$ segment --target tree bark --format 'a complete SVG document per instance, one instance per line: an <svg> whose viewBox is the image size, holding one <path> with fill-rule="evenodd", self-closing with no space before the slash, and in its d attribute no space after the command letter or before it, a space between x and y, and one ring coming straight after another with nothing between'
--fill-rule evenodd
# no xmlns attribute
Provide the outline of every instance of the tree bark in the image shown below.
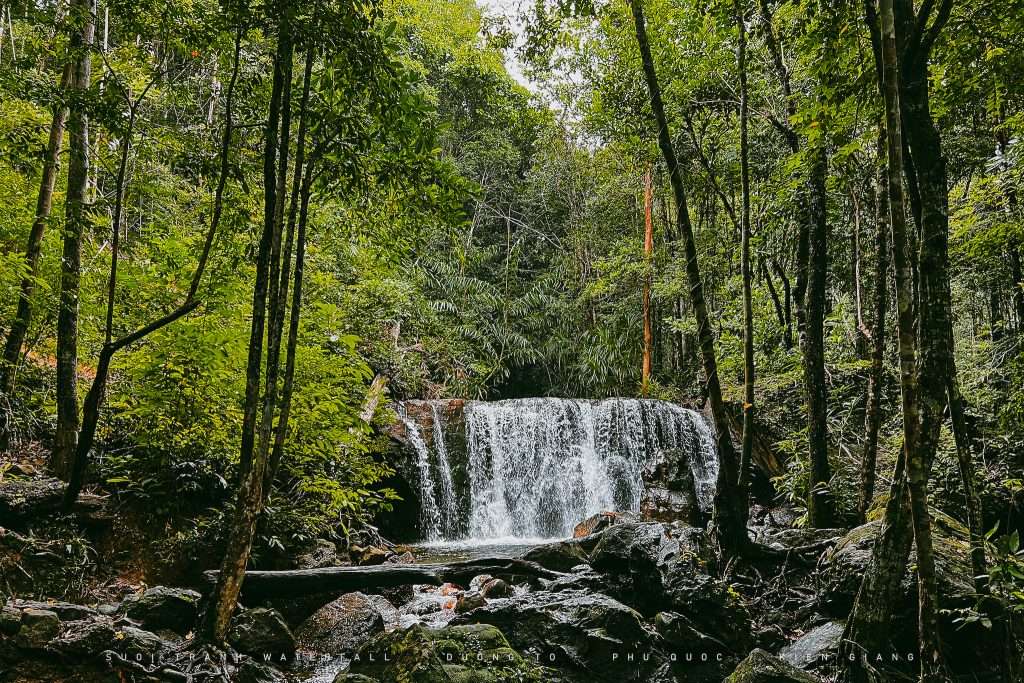
<svg viewBox="0 0 1024 683"><path fill-rule="evenodd" d="M714 504L713 527L718 543L729 553L740 553L750 545L747 529L748 507L737 491L739 465L730 435L730 419L722 396L712 331L703 289L692 224L690 218L682 174L673 146L645 26L641 0L630 0L638 45L640 52L652 110L657 128L658 144L667 166L676 204L678 233L683 239L686 261L686 269L691 301L698 328L698 338L706 379L706 386L715 424L720 465Z"/></svg>
<svg viewBox="0 0 1024 683"><path fill-rule="evenodd" d="M889 228L887 195L884 172L887 157L885 128L883 122L880 126L878 145L878 160L875 178L876 230L875 239L875 276L873 296L873 319L869 337L872 345L871 364L867 390L865 424L865 443L861 463L859 500L857 514L859 523L864 523L874 494L879 433L882 421L881 398L884 381L885 321L888 305L888 283L889 254L888 235Z"/></svg>
<svg viewBox="0 0 1024 683"><path fill-rule="evenodd" d="M740 93L739 111L740 137L741 197L740 221L741 225L741 273L743 284L743 306L744 322L743 345L744 367L744 390L742 434L738 481L740 494L746 506L749 496L749 486L754 440L755 399L754 326L752 298L751 237L751 201L748 134L748 98L746 54L747 45L746 26L746 15L741 0L736 0L735 6L738 35L737 59Z"/></svg>
<svg viewBox="0 0 1024 683"><path fill-rule="evenodd" d="M252 317L246 378L246 388L240 451L240 483L227 544L217 583L203 619L202 633L216 644L224 642L246 571L256 525L262 511L264 478L267 466L268 427L267 404L273 409L271 395L275 388L267 386L260 423L260 376L263 363L263 342L268 311L268 292L272 273L271 256L279 246L280 237L277 202L279 147L289 143L280 130L285 109L284 102L293 51L286 13L280 25L274 63L274 73L265 134L263 158L264 206L264 224L258 251L252 305ZM268 381L272 375L268 358Z"/></svg>
<svg viewBox="0 0 1024 683"><path fill-rule="evenodd" d="M834 526L834 503L830 488L831 470L828 457L827 394L824 363L824 327L827 275L827 238L826 187L827 163L823 142L810 149L810 228L808 238L809 255L805 310L805 332L803 336L804 378L808 423L809 471L807 506L808 522L811 527L826 528Z"/></svg>
<svg viewBox="0 0 1024 683"><path fill-rule="evenodd" d="M652 362L651 290L651 274L653 250L653 190L652 169L648 168L644 178L644 237L643 248L645 268L642 297L643 338L642 361L641 396L646 397L648 393Z"/></svg>
<svg viewBox="0 0 1024 683"><path fill-rule="evenodd" d="M95 6L93 0L73 0L71 10L78 25L70 40L73 64L69 98L69 160L57 330L57 380L56 385L57 421L51 468L62 478L68 477L77 444L80 421L77 391L79 287L81 270L81 247L83 233L88 223L87 202L89 167L89 127L85 101L91 78L91 51L95 30Z"/></svg>

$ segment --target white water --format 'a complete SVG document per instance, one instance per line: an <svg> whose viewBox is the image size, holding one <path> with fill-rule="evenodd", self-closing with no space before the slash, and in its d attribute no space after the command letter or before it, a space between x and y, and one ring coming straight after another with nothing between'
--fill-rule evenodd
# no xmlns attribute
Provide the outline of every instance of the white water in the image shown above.
<svg viewBox="0 0 1024 683"><path fill-rule="evenodd" d="M400 409L398 414L407 427L420 473L421 523L427 541L435 544L455 540L471 544L571 536L574 525L591 515L604 510L637 511L644 493L642 473L646 465L666 449L679 449L689 461L701 510L710 510L718 468L713 433L700 414L663 401L628 399L594 401L544 398L465 403L464 413L466 434L468 490L460 501L444 436L443 412L432 404L433 429L432 450L428 448L417 424Z"/></svg>

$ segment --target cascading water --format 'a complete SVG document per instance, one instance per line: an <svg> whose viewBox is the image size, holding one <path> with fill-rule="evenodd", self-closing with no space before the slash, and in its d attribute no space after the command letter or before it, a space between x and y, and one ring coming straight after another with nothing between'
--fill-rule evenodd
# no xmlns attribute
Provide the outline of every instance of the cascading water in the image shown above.
<svg viewBox="0 0 1024 683"><path fill-rule="evenodd" d="M399 413L417 457L421 511L421 531L427 540L542 538L570 536L576 523L603 510L637 511L644 495L643 468L669 450L675 451L668 457L686 457L693 477L697 502L702 511L710 511L718 468L713 432L698 413L664 401L632 399L584 400L539 398L465 403L463 410L466 450L464 462L454 463L446 443L444 415L437 404L431 404L432 429L429 448L419 425L400 406Z"/></svg>

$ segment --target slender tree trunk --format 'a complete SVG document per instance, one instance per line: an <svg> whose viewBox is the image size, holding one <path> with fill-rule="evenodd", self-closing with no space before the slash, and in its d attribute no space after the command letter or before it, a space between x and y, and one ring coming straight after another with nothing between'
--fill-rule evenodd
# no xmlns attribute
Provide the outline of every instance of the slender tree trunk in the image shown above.
<svg viewBox="0 0 1024 683"><path fill-rule="evenodd" d="M100 354L94 378L85 399L82 415L82 426L63 499L64 510L70 510L81 491L102 408L111 361L117 352L195 310L200 303L196 296L207 265L213 241L222 215L224 191L229 170L229 150L233 131L232 112L233 99L239 68L241 31L236 36L232 77L227 91L225 128L221 143L219 178L215 193L213 210L210 224L185 301L173 311L118 339L113 340L113 320L117 281L118 247L126 179L127 166L137 109L155 80L151 82L134 103L129 103L131 110L129 125L121 143L122 151L115 188L115 204L112 224L111 261L108 285L105 342Z"/></svg>
<svg viewBox="0 0 1024 683"><path fill-rule="evenodd" d="M652 169L648 168L644 178L644 237L643 248L645 269L642 298L643 338L641 392L641 396L647 396L651 374L652 358L651 292L651 274L653 250L653 190Z"/></svg>
<svg viewBox="0 0 1024 683"><path fill-rule="evenodd" d="M1022 269L1022 260L1020 254L1020 247L1015 244L1010 247L1010 253L1011 276L1013 291L1012 297L1016 319L1016 327L1018 335L1024 335L1024 269Z"/></svg>
<svg viewBox="0 0 1024 683"><path fill-rule="evenodd" d="M275 238L279 242L280 238L277 202L279 147L288 145L288 138L279 132L286 107L284 103L289 84L285 81L289 74L293 51L286 13L280 25L271 94L265 136L263 173L264 177L264 224L258 252L252 307L252 318L240 454L240 484L226 548L216 586L203 619L202 633L216 644L224 642L243 582L250 555L254 532L262 510L264 477L266 473L269 436L267 404L273 409L271 395L275 388L267 385L263 408L262 424L258 423L260 411L260 373L263 362L263 342L268 311L268 295L272 271L271 256L275 251ZM272 377L268 359L268 384Z"/></svg>
<svg viewBox="0 0 1024 683"><path fill-rule="evenodd" d="M264 484L266 501L280 466L287 434L294 380L294 372L301 307L308 205L313 175L313 158L307 164L305 146L308 127L307 112L315 51L309 47L306 56L296 149L296 156L288 218L286 245L283 263L281 301L281 316L284 310L283 302L287 295L290 263L293 239L295 243L295 271L286 350L285 369L281 394L280 412L274 434L274 440Z"/></svg>
<svg viewBox="0 0 1024 683"><path fill-rule="evenodd" d="M765 257L760 258L760 267L761 275L769 292L780 328L785 330L786 324L786 318L784 306L770 272L765 264Z"/></svg>
<svg viewBox="0 0 1024 683"><path fill-rule="evenodd" d="M658 144L667 166L676 204L678 233L683 238L686 260L686 269L691 301L697 324L697 332L706 379L706 386L716 428L720 467L714 504L713 527L719 544L729 552L738 553L750 545L746 527L748 506L737 490L738 464L730 433L730 419L722 396L712 331L703 289L693 230L688 209L685 187L673 145L646 31L641 0L630 0L637 40L658 134Z"/></svg>
<svg viewBox="0 0 1024 683"><path fill-rule="evenodd" d="M811 228L809 232L809 261L805 307L804 360L804 379L808 419L808 436L810 475L807 503L808 521L811 526L821 528L834 526L834 503L830 488L831 470L828 457L827 396L824 363L824 323L826 299L827 257L826 177L827 163L824 148L820 142L811 149L811 163L809 185L812 191L810 204Z"/></svg>
<svg viewBox="0 0 1024 683"><path fill-rule="evenodd" d="M91 51L95 30L95 6L93 0L73 0L72 11L76 14L75 21L80 23L71 40L73 70L69 92L69 163L57 328L57 422L51 467L61 478L67 478L76 448L80 423L77 390L79 288L81 268L81 247L83 233L88 223L87 202L89 167L89 125L84 101L90 85L91 71Z"/></svg>
<svg viewBox="0 0 1024 683"><path fill-rule="evenodd" d="M743 285L744 332L743 337L744 372L744 391L741 453L738 478L739 492L746 506L749 496L749 483L754 441L755 396L754 327L752 300L752 276L750 243L751 235L751 212L748 128L748 99L746 53L747 46L746 25L746 14L741 0L736 0L735 6L738 35L737 58L740 92L739 114L740 132L741 199L740 221L741 225L741 270Z"/></svg>
<svg viewBox="0 0 1024 683"><path fill-rule="evenodd" d="M67 114L63 98L71 80L73 66L70 58L64 68L57 102L54 106L45 158L42 171L34 218L27 241L25 260L27 271L21 282L17 310L5 343L3 358L0 362L0 395L10 398L15 388L17 372L25 339L32 317L32 297L35 287L44 233L51 213L54 188L59 169L59 162ZM0 451L7 450L11 438L8 408L0 407Z"/></svg>
<svg viewBox="0 0 1024 683"><path fill-rule="evenodd" d="M792 310L793 295L790 281L785 272L779 264L773 257L771 266L782 283L783 289L783 296L785 316L785 324L784 343L786 348L791 349L795 340L793 339Z"/></svg>
<svg viewBox="0 0 1024 683"><path fill-rule="evenodd" d="M882 421L881 398L884 381L885 329L885 320L888 304L888 280L889 257L888 235L889 229L887 192L884 177L886 158L886 136L884 122L879 131L877 169L875 179L876 228L875 241L875 275L873 297L873 320L870 339L872 346L871 367L868 381L865 422L865 442L861 465L860 492L857 514L859 523L864 522L874 494L879 431Z"/></svg>

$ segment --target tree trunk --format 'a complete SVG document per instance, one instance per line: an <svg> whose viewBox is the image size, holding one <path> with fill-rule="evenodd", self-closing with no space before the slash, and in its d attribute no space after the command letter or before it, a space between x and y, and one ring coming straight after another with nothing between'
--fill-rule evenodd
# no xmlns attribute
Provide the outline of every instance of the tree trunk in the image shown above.
<svg viewBox="0 0 1024 683"><path fill-rule="evenodd" d="M17 310L5 343L3 358L0 362L0 395L10 398L13 394L23 345L32 317L32 299L38 274L38 266L45 229L51 213L54 188L59 169L59 163L67 113L63 98L71 80L73 66L70 58L64 67L57 104L54 106L34 218L27 241L25 256L27 271L21 282ZM11 436L8 410L4 409L0 415L0 452L8 449Z"/></svg>
<svg viewBox="0 0 1024 683"><path fill-rule="evenodd" d="M714 504L713 527L719 543L728 552L741 553L750 543L746 527L748 507L737 491L738 465L730 434L730 419L722 396L712 331L703 289L692 225L690 220L684 183L673 146L648 39L640 0L630 0L634 23L652 110L656 121L659 147L667 165L676 205L678 233L683 238L686 260L686 270L692 306L697 324L697 332L706 379L706 386L715 424L720 465Z"/></svg>
<svg viewBox="0 0 1024 683"><path fill-rule="evenodd" d="M887 157L885 128L883 122L880 126L878 145L878 161L875 179L876 228L875 241L875 276L873 296L873 317L870 340L872 345L871 364L867 390L865 424L865 442L861 465L859 500L857 513L859 524L864 522L874 494L879 431L882 422L881 395L884 382L885 320L888 304L888 278L889 256L888 234L889 228L887 191L883 174Z"/></svg>
<svg viewBox="0 0 1024 683"><path fill-rule="evenodd" d="M293 238L296 243L294 283L290 313L280 411L274 433L274 440L264 484L266 491L264 496L266 500L280 466L287 435L294 381L294 375L298 333L301 310L308 206L313 175L314 159L307 164L305 146L308 127L307 113L315 51L309 47L306 56L296 149L296 156L289 213L285 253L283 260L280 315L284 314L284 302L287 297L289 270ZM275 323L283 327L283 319Z"/></svg>
<svg viewBox="0 0 1024 683"><path fill-rule="evenodd" d="M91 70L91 51L95 30L95 6L93 0L73 0L72 11L76 14L75 21L81 23L70 39L73 64L71 82L69 89L69 160L57 330L57 380L56 385L57 421L51 468L62 478L68 478L77 443L80 421L77 392L79 288L81 269L81 246L83 233L88 222L87 203L89 168L89 127L84 99L90 86Z"/></svg>
<svg viewBox="0 0 1024 683"><path fill-rule="evenodd" d="M153 81L130 106L131 110L129 125L121 144L122 151L115 188L115 204L112 224L111 261L108 285L105 342L100 354L94 378L83 405L81 430L70 469L70 475L64 495L64 510L70 510L79 496L84 480L90 453L93 446L112 358L117 352L195 310L200 303L196 298L198 287L202 279L223 210L224 191L229 170L229 152L233 129L232 114L233 97L238 77L241 33L236 38L232 76L227 94L225 128L221 143L219 178L215 193L212 217L185 301L174 310L129 334L113 340L113 317L117 280L118 246L128 161L137 109L141 104Z"/></svg>
<svg viewBox="0 0 1024 683"><path fill-rule="evenodd" d="M740 0L736 0L735 6L738 35L737 58L740 93L739 117L740 129L741 203L740 217L741 229L741 271L743 286L744 331L743 336L744 377L743 421L738 481L740 494L747 506L752 457L754 445L754 429L755 407L754 323L752 302L751 233L751 211L748 130L748 99L746 53L747 41L745 22L747 17Z"/></svg>
<svg viewBox="0 0 1024 683"><path fill-rule="evenodd" d="M653 250L653 192L652 169L648 168L644 178L644 236L643 249L645 266L642 299L643 337L642 362L641 395L646 397L648 393L652 362L651 290L651 274Z"/></svg>
<svg viewBox="0 0 1024 683"><path fill-rule="evenodd" d="M240 451L240 483L228 540L217 583L204 617L202 631L206 637L216 643L224 642L237 601L251 551L253 535L262 509L264 476L267 464L264 447L267 435L264 400L264 425L258 425L260 402L260 376L263 363L263 344L268 308L268 291L271 275L271 255L277 227L277 177L278 149L281 143L287 146L288 140L279 135L283 109L282 102L287 86L285 79L290 70L292 50L287 19L283 19L279 31L263 152L264 198L264 223L257 258L252 307L252 317L246 377L246 388ZM261 448L256 449L258 436Z"/></svg>
<svg viewBox="0 0 1024 683"><path fill-rule="evenodd" d="M808 437L810 476L807 502L808 522L812 527L825 528L834 526L833 498L830 488L831 471L828 456L827 395L824 362L824 323L826 299L827 257L826 177L827 164L823 142L811 148L809 185L811 189L810 214L811 228L808 235L808 269L805 307L805 332L803 336L804 378L808 420Z"/></svg>

